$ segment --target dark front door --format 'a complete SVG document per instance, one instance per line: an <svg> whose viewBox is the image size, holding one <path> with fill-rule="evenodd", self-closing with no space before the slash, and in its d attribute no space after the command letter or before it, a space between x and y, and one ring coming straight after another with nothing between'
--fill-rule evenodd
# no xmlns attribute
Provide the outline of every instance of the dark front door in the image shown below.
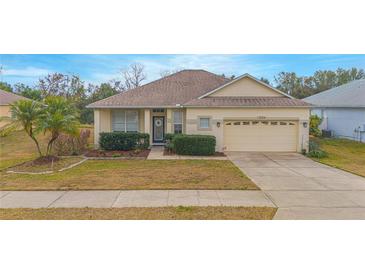
<svg viewBox="0 0 365 274"><path fill-rule="evenodd" d="M164 140L164 119L166 119L162 116L153 116L153 143L162 143Z"/></svg>

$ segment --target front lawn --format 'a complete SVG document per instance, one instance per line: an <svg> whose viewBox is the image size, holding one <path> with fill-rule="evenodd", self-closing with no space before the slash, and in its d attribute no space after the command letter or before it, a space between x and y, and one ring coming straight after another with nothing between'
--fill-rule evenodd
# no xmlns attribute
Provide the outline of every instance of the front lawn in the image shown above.
<svg viewBox="0 0 365 274"><path fill-rule="evenodd" d="M325 138L313 138L313 140L319 143L321 149L328 153L328 157L323 158L319 159L313 158L313 159L325 164L345 170L361 176L365 176L365 144L363 143L352 141L347 139Z"/></svg>
<svg viewBox="0 0 365 274"><path fill-rule="evenodd" d="M0 219L3 220L271 220L274 216L277 209L268 207L158 207L156 208L66 208L18 209L0 209Z"/></svg>
<svg viewBox="0 0 365 274"><path fill-rule="evenodd" d="M214 160L89 160L80 165L65 171L52 174L35 175L15 174L8 174L2 171L0 182L0 190L106 190L121 189L126 190L157 189L222 189L255 190L259 188L247 177L230 161Z"/></svg>
<svg viewBox="0 0 365 274"><path fill-rule="evenodd" d="M26 134L24 130L19 130L11 133L7 136L3 137L0 137L0 170L7 168L26 161L32 160L39 157L34 141ZM43 151L45 150L49 136L48 136L41 133L37 135L37 138ZM91 132L90 137L88 141L89 145L93 143L93 126L87 125L81 125L79 129L89 129Z"/></svg>

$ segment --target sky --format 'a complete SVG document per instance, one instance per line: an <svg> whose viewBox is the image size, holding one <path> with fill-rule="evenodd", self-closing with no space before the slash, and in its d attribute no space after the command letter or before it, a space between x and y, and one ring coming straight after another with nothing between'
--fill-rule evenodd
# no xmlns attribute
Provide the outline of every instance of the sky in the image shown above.
<svg viewBox="0 0 365 274"><path fill-rule="evenodd" d="M155 54L122 54L118 55L106 54L78 54L24 55L16 54L12 55L0 54L0 66L2 70L0 80L12 84L20 82L32 86L36 84L39 78L43 77L50 73L56 72L79 75L87 83L97 84L119 78L122 72L132 63L140 63L144 65L147 76L146 83L159 78L161 71L181 69L204 69L217 74L233 75L237 76L248 73L258 78L263 77L269 79L273 84L274 76L280 72L285 71L295 72L299 75L304 76L313 74L317 70L334 70L339 67L347 69L353 67L365 69L365 55L324 55L302 54L296 55L290 54L286 55L280 54L267 55L241 54L220 54L208 55L186 54L171 54L167 55Z"/></svg>

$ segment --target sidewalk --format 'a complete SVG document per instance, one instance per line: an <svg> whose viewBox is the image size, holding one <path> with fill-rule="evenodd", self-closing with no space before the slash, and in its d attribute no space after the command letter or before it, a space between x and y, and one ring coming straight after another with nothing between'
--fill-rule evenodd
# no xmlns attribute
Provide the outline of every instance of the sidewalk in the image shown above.
<svg viewBox="0 0 365 274"><path fill-rule="evenodd" d="M150 207L183 206L255 206L259 207L263 206L272 207L276 207L267 196L261 191L219 190L148 190L112 191L107 190L103 191L0 191L0 208L36 208L59 207L94 207L98 208L121 207Z"/></svg>

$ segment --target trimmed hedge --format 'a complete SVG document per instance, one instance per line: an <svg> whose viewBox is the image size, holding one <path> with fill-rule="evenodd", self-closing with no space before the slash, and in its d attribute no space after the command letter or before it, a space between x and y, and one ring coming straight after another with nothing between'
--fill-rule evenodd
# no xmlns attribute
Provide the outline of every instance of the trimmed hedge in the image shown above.
<svg viewBox="0 0 365 274"><path fill-rule="evenodd" d="M149 134L145 133L120 132L100 132L99 144L102 149L107 150L124 150L143 149L147 149L149 146L149 138L150 140Z"/></svg>
<svg viewBox="0 0 365 274"><path fill-rule="evenodd" d="M184 155L201 155L199 156L213 155L215 152L216 140L215 136L207 135L192 135L176 134L172 139L173 149L177 154Z"/></svg>

